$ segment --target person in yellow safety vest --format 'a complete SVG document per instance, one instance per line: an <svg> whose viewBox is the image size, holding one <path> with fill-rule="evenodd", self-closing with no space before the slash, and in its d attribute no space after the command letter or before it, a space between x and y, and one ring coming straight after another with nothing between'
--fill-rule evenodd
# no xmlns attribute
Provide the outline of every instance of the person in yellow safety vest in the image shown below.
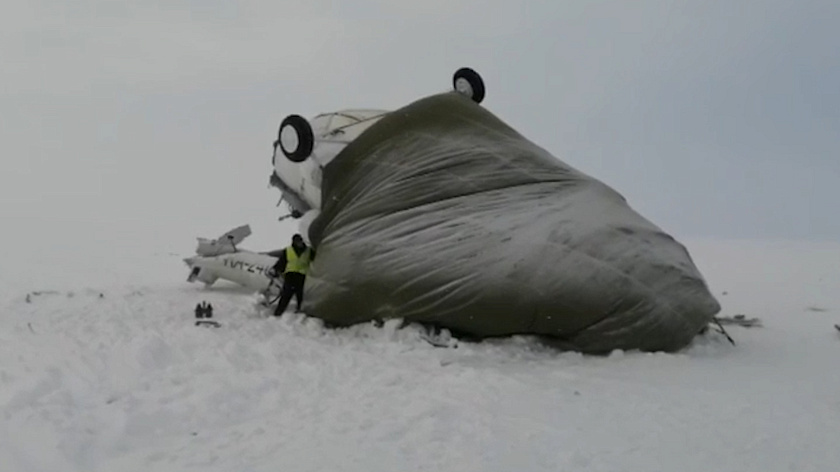
<svg viewBox="0 0 840 472"><path fill-rule="evenodd" d="M285 311L294 295L297 302L297 312L301 311L303 300L304 283L310 264L315 259L315 250L307 246L300 234L295 234L292 238L292 244L278 255L278 260L273 267L274 274L283 274L283 284L281 296L274 313L274 317L280 317Z"/></svg>

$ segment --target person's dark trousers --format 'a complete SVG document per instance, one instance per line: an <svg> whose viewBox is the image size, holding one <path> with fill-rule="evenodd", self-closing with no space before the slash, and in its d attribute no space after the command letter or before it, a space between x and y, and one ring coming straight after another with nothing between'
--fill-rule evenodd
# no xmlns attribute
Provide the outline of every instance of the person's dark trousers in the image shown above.
<svg viewBox="0 0 840 472"><path fill-rule="evenodd" d="M294 272L290 272L283 275L284 281L280 299L273 315L278 317L282 315L288 306L293 296L296 298L298 311L302 308L304 284L306 275Z"/></svg>

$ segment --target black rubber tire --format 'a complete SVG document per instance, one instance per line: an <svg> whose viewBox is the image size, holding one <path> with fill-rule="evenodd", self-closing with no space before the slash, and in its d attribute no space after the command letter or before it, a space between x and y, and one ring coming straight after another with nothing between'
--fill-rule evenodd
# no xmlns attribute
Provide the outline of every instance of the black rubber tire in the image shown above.
<svg viewBox="0 0 840 472"><path fill-rule="evenodd" d="M303 162L311 155L314 144L314 134L310 125L306 119L299 115L288 115L282 122L278 130L278 143L284 155L292 162ZM293 149L287 149L283 143L282 136L284 128L290 128L296 133L297 139L297 146Z"/></svg>
<svg viewBox="0 0 840 472"><path fill-rule="evenodd" d="M453 87L457 92L462 93L467 96L476 103L481 103L485 96L485 86L483 80L479 74L472 69L464 67L456 71L453 77ZM471 89L471 93L464 91L459 88L459 81L466 81Z"/></svg>

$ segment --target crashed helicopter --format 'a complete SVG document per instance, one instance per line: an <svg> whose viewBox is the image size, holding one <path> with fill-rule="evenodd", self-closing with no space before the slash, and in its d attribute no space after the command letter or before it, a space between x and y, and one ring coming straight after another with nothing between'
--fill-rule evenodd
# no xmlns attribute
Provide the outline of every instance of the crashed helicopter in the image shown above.
<svg viewBox="0 0 840 472"><path fill-rule="evenodd" d="M303 311L336 327L396 318L447 329L454 334L478 338L531 334L561 348L597 354L614 350L673 351L685 348L721 309L684 245L634 210L620 194L606 184L570 166L520 134L481 105L485 95L485 82L473 69L461 67L452 77L452 90L419 99L395 110L353 109L317 115L309 120L295 113L282 119L273 148L270 184L279 189L304 237L319 251L307 277Z"/></svg>

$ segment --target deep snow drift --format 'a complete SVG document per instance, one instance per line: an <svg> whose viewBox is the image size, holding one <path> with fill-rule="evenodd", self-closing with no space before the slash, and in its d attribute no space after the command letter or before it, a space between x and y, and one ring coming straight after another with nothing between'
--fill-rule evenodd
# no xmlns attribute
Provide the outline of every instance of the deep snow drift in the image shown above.
<svg viewBox="0 0 840 472"><path fill-rule="evenodd" d="M840 464L840 376L837 372L840 336L831 325L840 321L840 244L686 241L727 316L742 313L763 318L762 328L728 328L738 345L731 346L719 335L707 335L679 354L619 353L600 358L552 351L523 338L444 349L423 342L415 328L361 326L338 331L324 330L316 320L291 316L279 320L260 317L254 297L228 284L208 291L187 282L181 257L192 248L188 241L183 251L132 251L96 246L15 251L0 265L0 412L0 464L3 471L277 471L514 471L789 471L828 471ZM221 329L194 328L192 308L202 299L213 303Z"/></svg>

